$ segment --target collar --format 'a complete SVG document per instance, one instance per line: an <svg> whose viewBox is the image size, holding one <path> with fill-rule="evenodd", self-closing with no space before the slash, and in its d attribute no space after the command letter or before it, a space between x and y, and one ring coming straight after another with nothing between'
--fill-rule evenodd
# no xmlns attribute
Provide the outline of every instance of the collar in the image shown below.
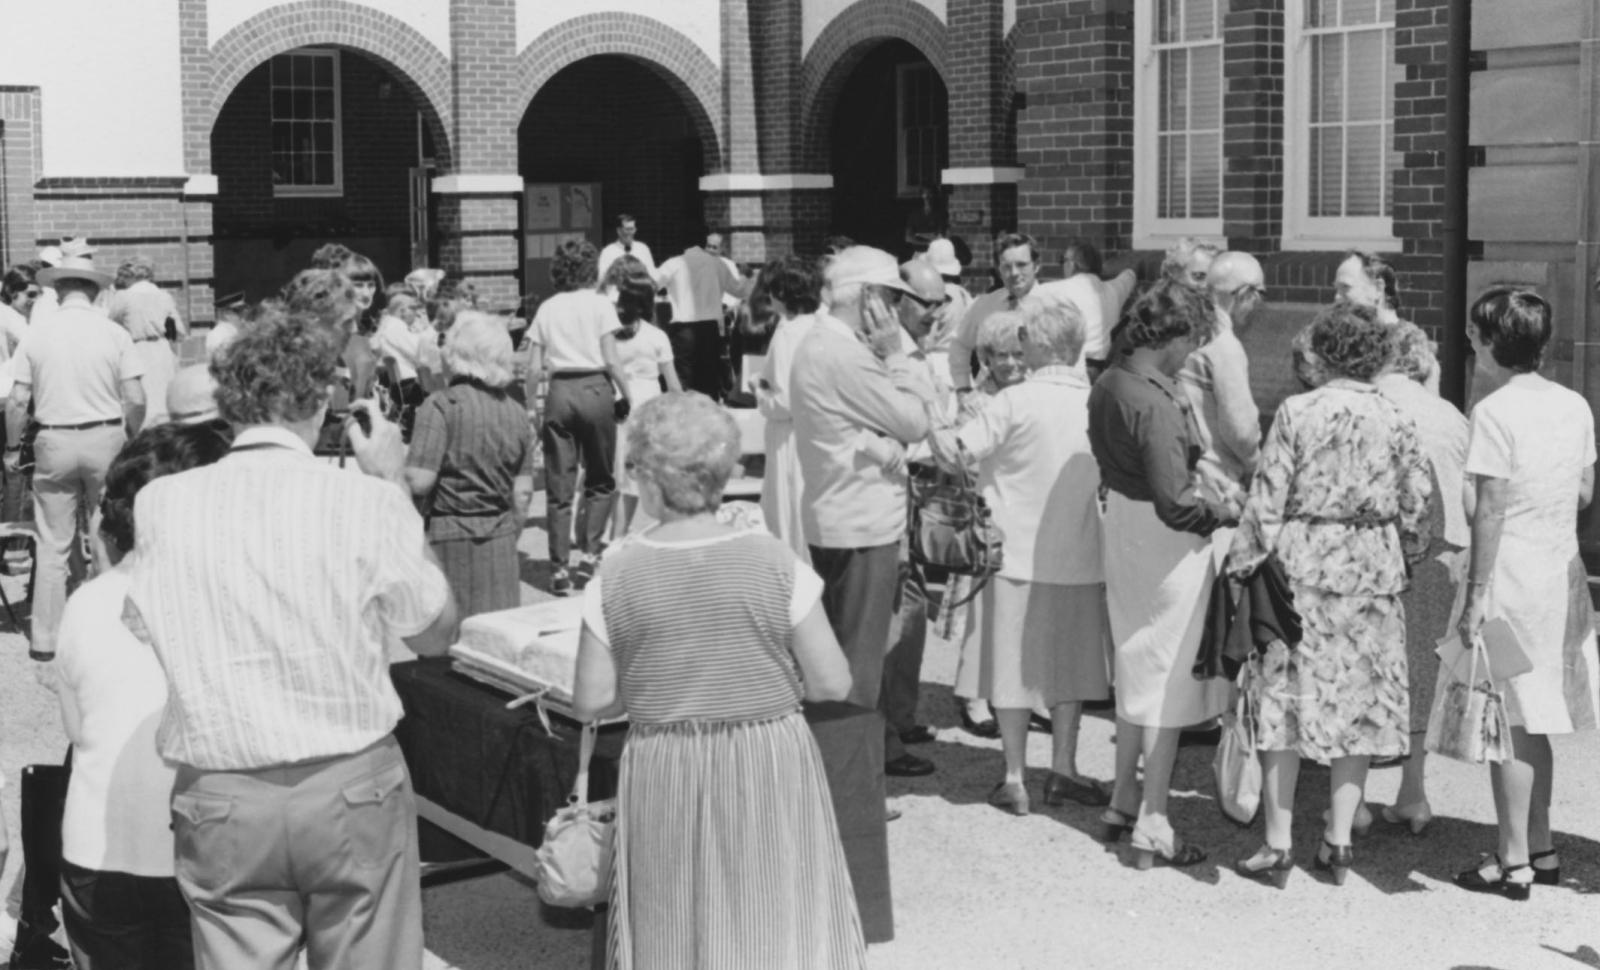
<svg viewBox="0 0 1600 970"><path fill-rule="evenodd" d="M1343 376L1330 379L1322 386L1327 387L1334 387L1350 391L1376 393L1378 389L1374 383L1361 381Z"/></svg>
<svg viewBox="0 0 1600 970"><path fill-rule="evenodd" d="M1077 366L1060 364L1050 364L1038 368L1030 372L1027 379L1050 383L1087 388L1089 385L1086 374Z"/></svg>
<svg viewBox="0 0 1600 970"><path fill-rule="evenodd" d="M289 429L275 425L256 425L241 430L234 439L233 450L240 450L246 447L285 449L296 452L306 457L312 457L312 451L305 441Z"/></svg>
<svg viewBox="0 0 1600 970"><path fill-rule="evenodd" d="M1120 367L1136 375L1152 381L1163 387L1172 379L1154 367L1137 360L1130 355L1124 355L1117 362L1115 366Z"/></svg>

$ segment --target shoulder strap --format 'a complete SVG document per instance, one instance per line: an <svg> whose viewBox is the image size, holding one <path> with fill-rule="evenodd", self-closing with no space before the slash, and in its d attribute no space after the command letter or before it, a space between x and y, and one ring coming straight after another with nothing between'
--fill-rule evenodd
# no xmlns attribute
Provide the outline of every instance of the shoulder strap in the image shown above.
<svg viewBox="0 0 1600 970"><path fill-rule="evenodd" d="M581 806L588 803L589 777L589 769L597 738L597 722L591 721L583 725L581 735L578 769L572 794L569 800L571 804Z"/></svg>

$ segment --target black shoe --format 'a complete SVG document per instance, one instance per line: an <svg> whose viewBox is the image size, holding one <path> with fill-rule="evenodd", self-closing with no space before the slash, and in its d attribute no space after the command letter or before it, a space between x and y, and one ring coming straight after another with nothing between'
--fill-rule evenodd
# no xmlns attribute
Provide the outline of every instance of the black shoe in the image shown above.
<svg viewBox="0 0 1600 970"><path fill-rule="evenodd" d="M1512 873L1529 868L1526 864L1518 866L1504 866L1496 854L1485 854L1477 867L1458 873L1452 881L1460 888L1473 892L1500 895L1514 901L1527 901L1531 895L1532 881L1513 880L1509 878ZM1498 879L1489 879L1484 875L1485 869L1498 869Z"/></svg>
<svg viewBox="0 0 1600 970"><path fill-rule="evenodd" d="M1530 864L1533 869L1535 883L1541 885L1557 886L1561 884L1561 870L1559 857L1555 849L1551 849L1541 852L1530 853ZM1546 859L1553 860L1552 864L1546 867L1541 867L1537 864Z"/></svg>
<svg viewBox="0 0 1600 970"><path fill-rule="evenodd" d="M1050 718L1038 713L1030 713L1029 730L1034 732L1047 733L1051 733L1053 729L1052 722Z"/></svg>
<svg viewBox="0 0 1600 970"><path fill-rule="evenodd" d="M981 738L992 739L1000 737L997 721L992 717L979 721L972 720L963 703L960 708L959 713L962 727L969 733Z"/></svg>
<svg viewBox="0 0 1600 970"><path fill-rule="evenodd" d="M30 931L25 924L19 923L17 930L17 943L11 954L8 966L11 970L71 970L72 964L69 953L49 936Z"/></svg>
<svg viewBox="0 0 1600 970"><path fill-rule="evenodd" d="M1343 886L1353 865L1353 849L1350 845L1336 846L1324 839L1314 858L1315 869L1331 872L1332 882L1337 886Z"/></svg>
<svg viewBox="0 0 1600 970"><path fill-rule="evenodd" d="M907 753L885 763L884 769L885 775L900 777L914 777L930 775L936 771L936 767L932 761Z"/></svg>
<svg viewBox="0 0 1600 970"><path fill-rule="evenodd" d="M935 729L927 725L916 725L899 733L899 739L903 744L910 745L929 743L937 739Z"/></svg>
<svg viewBox="0 0 1600 970"><path fill-rule="evenodd" d="M564 597L570 594L573 589L573 582L567 568L557 568L552 571L550 581L550 593L555 596Z"/></svg>

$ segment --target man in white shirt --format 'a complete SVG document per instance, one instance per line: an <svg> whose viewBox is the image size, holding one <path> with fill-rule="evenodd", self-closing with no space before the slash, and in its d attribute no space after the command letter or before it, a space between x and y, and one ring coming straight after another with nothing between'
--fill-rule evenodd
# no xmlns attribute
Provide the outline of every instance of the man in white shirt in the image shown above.
<svg viewBox="0 0 1600 970"><path fill-rule="evenodd" d="M724 373L723 296L728 295L743 299L751 288L724 259L700 246L691 246L681 255L667 260L660 268L658 280L665 288L672 308L672 321L667 328L680 381L685 389L697 391L719 401L725 396ZM720 234L712 233L708 237L720 238Z"/></svg>
<svg viewBox="0 0 1600 970"><path fill-rule="evenodd" d="M624 213L617 216L615 221L616 233L616 240L603 247L599 255L597 265L597 278L603 281L609 268L614 261L624 255L629 255L639 260L654 279L658 276L658 270L648 245L636 239L636 221L632 215Z"/></svg>
<svg viewBox="0 0 1600 970"><path fill-rule="evenodd" d="M323 424L343 335L313 319L282 314L255 320L213 363L222 417L240 430L229 454L215 464L154 480L137 496L135 541L124 620L156 653L165 672L169 699L156 737L161 756L178 767L171 802L178 881L190 907L198 970L294 966L302 948L310 966L421 970L423 947L415 807L407 768L392 733L402 708L389 676L388 642L399 638L420 655L442 655L456 636L456 611L450 588L433 556L403 480L406 452L397 427L371 408L371 435L352 422L348 431L361 476L316 461L310 452Z"/></svg>
<svg viewBox="0 0 1600 970"><path fill-rule="evenodd" d="M1068 240L1063 250L1062 263L1065 282L1080 279L1087 281L1096 291L1095 304L1099 311L1098 316L1092 315L1090 307L1080 303L1079 308L1084 315L1085 341L1081 356L1081 366L1092 380L1108 365L1111 349L1111 335L1121 317L1124 308L1137 286L1137 275L1133 269L1125 269L1108 279L1103 278L1104 266L1099 249L1086 239L1075 237Z"/></svg>
<svg viewBox="0 0 1600 970"><path fill-rule="evenodd" d="M1222 490L1232 491L1220 483L1224 482L1246 489L1258 459L1261 434L1258 409L1251 392L1248 357L1237 335L1261 305L1264 294L1264 273L1258 261L1248 253L1231 251L1218 254L1208 268L1207 284L1216 307L1217 330L1213 338L1190 355L1177 378L1191 406L1202 452L1196 471Z"/></svg>

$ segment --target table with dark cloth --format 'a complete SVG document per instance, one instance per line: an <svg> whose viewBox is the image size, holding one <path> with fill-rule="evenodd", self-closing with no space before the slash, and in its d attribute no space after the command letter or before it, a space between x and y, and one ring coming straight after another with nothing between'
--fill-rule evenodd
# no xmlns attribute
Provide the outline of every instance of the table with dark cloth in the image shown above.
<svg viewBox="0 0 1600 970"><path fill-rule="evenodd" d="M405 713L395 732L411 773L416 794L485 830L533 847L541 841L545 822L564 804L576 776L580 727L562 717L551 717L552 737L531 706L507 711L507 694L452 671L448 660L430 659L395 664L390 671ZM878 712L845 703L807 705L805 713L821 751L866 939L870 944L894 938L884 808L882 721ZM621 725L600 730L590 776L590 799L610 798L616 793L618 762L627 731Z"/></svg>

